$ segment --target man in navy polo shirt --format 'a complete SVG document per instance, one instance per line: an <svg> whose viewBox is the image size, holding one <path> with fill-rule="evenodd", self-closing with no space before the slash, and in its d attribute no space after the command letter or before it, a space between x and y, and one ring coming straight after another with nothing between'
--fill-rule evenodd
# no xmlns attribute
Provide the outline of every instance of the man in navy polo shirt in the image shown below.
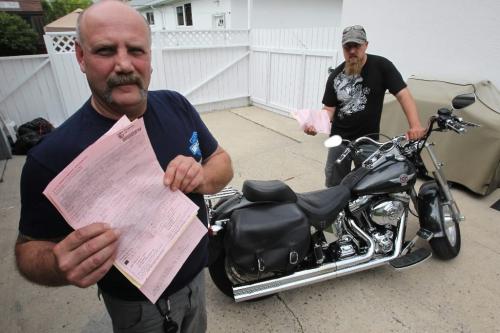
<svg viewBox="0 0 500 333"><path fill-rule="evenodd" d="M21 214L18 239L15 250L19 271L29 280L39 284L51 286L73 285L84 288L97 283L102 294L116 332L163 332L165 321L158 306L149 302L112 264L115 259L119 234L102 220L80 229L73 230L42 193L48 183L87 147L108 131L121 116L125 115L131 120L142 117L159 164L165 171L163 182L173 190L181 190L200 207L198 217L206 226L207 218L202 194L219 192L233 177L230 157L217 143L191 104L181 95L172 91L148 91L151 73L151 35L149 27L141 15L129 6L119 1L103 1L92 6L80 14L77 31L76 56L81 69L86 75L92 94L91 98L71 117L28 153L21 180ZM183 332L205 332L206 318L203 271L207 261L207 238L205 235L159 300L170 302L170 316Z"/></svg>

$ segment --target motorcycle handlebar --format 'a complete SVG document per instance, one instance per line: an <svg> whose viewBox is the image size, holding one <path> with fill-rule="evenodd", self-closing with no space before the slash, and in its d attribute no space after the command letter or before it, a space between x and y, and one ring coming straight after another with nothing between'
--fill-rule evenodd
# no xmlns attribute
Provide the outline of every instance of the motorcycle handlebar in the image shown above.
<svg viewBox="0 0 500 333"><path fill-rule="evenodd" d="M464 126L471 127L481 127L481 125L474 123L466 121L462 120L464 119L459 118L459 120Z"/></svg>
<svg viewBox="0 0 500 333"><path fill-rule="evenodd" d="M459 134L463 134L466 130L465 129L460 123L450 119L446 121L445 126L449 129L450 129Z"/></svg>
<svg viewBox="0 0 500 333"><path fill-rule="evenodd" d="M461 118L453 115L450 113L442 113L432 118L437 121L438 125L441 130L448 129L453 131L459 134L463 134L467 131L466 127L480 127L480 125L471 122L465 121Z"/></svg>
<svg viewBox="0 0 500 333"><path fill-rule="evenodd" d="M346 148L342 154L336 161L337 164L339 164L350 154L351 150L350 148Z"/></svg>
<svg viewBox="0 0 500 333"><path fill-rule="evenodd" d="M405 135L400 135L389 139L389 141L398 146L401 153L406 155L419 150L424 146L425 142L433 130L433 125L436 121L440 130L449 129L459 134L463 134L467 131L465 127L480 127L480 125L470 122L465 121L462 119L453 115L447 114L441 114L431 118L427 133L424 137L417 140L408 140ZM350 154L354 153L354 154L358 153L358 148L361 144L366 142L381 147L389 142L379 142L369 137L364 136L358 138L354 141L344 140L348 147L336 161L336 163L340 163Z"/></svg>
<svg viewBox="0 0 500 333"><path fill-rule="evenodd" d="M371 138L364 136L356 139L353 143L354 145L358 145L362 142L365 141L369 141L369 142L379 146L383 144L383 143L377 141Z"/></svg>

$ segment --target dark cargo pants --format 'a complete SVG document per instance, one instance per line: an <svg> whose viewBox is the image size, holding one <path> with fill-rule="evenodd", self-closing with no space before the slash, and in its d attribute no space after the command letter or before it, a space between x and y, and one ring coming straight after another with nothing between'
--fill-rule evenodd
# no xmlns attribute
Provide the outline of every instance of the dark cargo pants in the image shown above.
<svg viewBox="0 0 500 333"><path fill-rule="evenodd" d="M156 305L148 301L129 301L121 300L106 294L102 293L105 304L109 314L112 320L114 333L164 333L163 325L164 317L162 317ZM206 332L207 324L204 271L201 271L189 284L169 297L171 308L170 316L179 326L178 333L201 333Z"/></svg>

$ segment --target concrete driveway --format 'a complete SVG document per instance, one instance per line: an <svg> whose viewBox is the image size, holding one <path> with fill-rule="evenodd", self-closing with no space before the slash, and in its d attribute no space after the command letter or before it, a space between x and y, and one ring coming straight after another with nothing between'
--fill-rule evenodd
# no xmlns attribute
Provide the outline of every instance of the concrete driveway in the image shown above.
<svg viewBox="0 0 500 333"><path fill-rule="evenodd" d="M386 266L295 290L288 291L261 301L236 304L216 289L207 273L208 332L470 332L500 332L500 248L497 243L500 232L500 212L489 207L500 198L500 189L486 197L479 197L463 190L452 190L467 221L461 225L462 237L462 251L458 257L448 263L432 258L411 269L398 271ZM111 323L102 303L98 300L95 286L84 290L75 287L49 288L34 285L21 278L15 268L13 254L13 245L16 239L19 214L19 179L24 157L16 157L7 162L4 179L0 186L0 265L2 273L0 279L0 332L111 332ZM326 153L322 145L325 136L310 137L303 134L298 128L294 120L252 107L240 109L202 114L203 119L222 145L232 156L235 172L232 185L239 188L244 179L282 179L298 192L323 188L323 169ZM416 230L416 219L412 216L408 233ZM0 166L3 170L5 161L0 161Z"/></svg>

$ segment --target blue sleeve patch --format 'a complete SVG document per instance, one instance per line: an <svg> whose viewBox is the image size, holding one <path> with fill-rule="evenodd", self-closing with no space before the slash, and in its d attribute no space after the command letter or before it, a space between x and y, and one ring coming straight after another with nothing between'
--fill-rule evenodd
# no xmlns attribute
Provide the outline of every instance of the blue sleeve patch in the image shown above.
<svg viewBox="0 0 500 333"><path fill-rule="evenodd" d="M195 131L194 131L189 141L190 145L190 147L189 148L193 155L197 157L201 157L201 152L198 139L198 133Z"/></svg>

